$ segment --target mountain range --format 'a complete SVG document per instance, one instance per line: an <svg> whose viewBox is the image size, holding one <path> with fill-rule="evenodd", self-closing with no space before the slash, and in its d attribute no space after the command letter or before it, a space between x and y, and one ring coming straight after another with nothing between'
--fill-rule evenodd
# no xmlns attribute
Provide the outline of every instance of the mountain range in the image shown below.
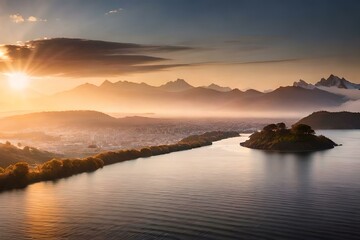
<svg viewBox="0 0 360 240"><path fill-rule="evenodd" d="M29 134L41 133L40 131L59 129L70 129L115 128L139 126L178 124L183 120L187 119L178 119L174 120L169 118L152 118L136 116L128 117L123 117L117 118L101 112L85 110L78 110L76 111L63 111L41 112L37 112L0 118L0 131L11 132L21 132ZM344 111L338 112L318 111L302 118L294 124L304 124L309 125L314 129L360 129L360 112L348 112ZM20 136L24 137L24 133ZM51 139L55 141L57 139Z"/></svg>
<svg viewBox="0 0 360 240"><path fill-rule="evenodd" d="M339 107L350 99L342 94L325 90L317 85L332 83L335 87L336 78L342 82L337 89L356 91L355 96L360 96L360 90L338 88L344 86L357 86L350 82L331 75L328 79L322 80L314 86L301 81L293 86L281 87L266 93L251 89L243 91L213 84L201 87L194 87L182 79L168 82L160 86L152 86L146 83L137 83L125 81L111 82L106 80L100 85L86 83L64 92L60 92L54 95L33 99L33 105L40 108L34 110L75 110L82 109L108 112L145 113L155 113L161 116L180 116L184 117L209 116L270 116L275 112L284 114L288 116L298 116L308 114L315 111L323 110L335 107Z"/></svg>
<svg viewBox="0 0 360 240"><path fill-rule="evenodd" d="M350 101L348 104L353 105L360 105L360 103L351 103L351 101L356 101L360 99L360 84L354 83L349 81L344 78L341 78L332 74L327 78L328 79L322 78L321 80L314 84L308 83L301 79L297 82L293 82L293 86L300 87L306 89L315 89L315 88L332 93L342 96L346 99ZM342 109L338 109L336 110L340 110Z"/></svg>
<svg viewBox="0 0 360 240"><path fill-rule="evenodd" d="M274 113L280 113L286 117L306 115L312 112L322 110L331 110L331 108L341 108L344 104L352 106L353 102L360 99L360 91L356 89L360 84L356 84L342 78L331 75L328 79L322 79L317 83L313 85L301 80L292 86L281 87L269 92L262 92L252 89L243 91L213 84L207 86L197 87L193 86L182 79L168 82L160 86L153 86L146 83L138 83L126 81L111 82L106 80L100 85L85 83L67 91L60 92L49 96L41 95L26 101L26 107L31 106L31 111L42 111L91 110L106 112L135 114L148 113L154 113L160 116L176 116L187 117L206 116L219 117L223 116L230 117L254 117L258 116L265 117L274 116Z"/></svg>
<svg viewBox="0 0 360 240"><path fill-rule="evenodd" d="M328 79L323 78L319 81L313 85L313 84L308 83L303 80L300 79L298 82L294 82L293 86L300 87L308 89L313 89L317 87L334 87L342 89L353 89L360 90L360 84L353 83L349 81L344 78L341 78L332 74L327 78Z"/></svg>

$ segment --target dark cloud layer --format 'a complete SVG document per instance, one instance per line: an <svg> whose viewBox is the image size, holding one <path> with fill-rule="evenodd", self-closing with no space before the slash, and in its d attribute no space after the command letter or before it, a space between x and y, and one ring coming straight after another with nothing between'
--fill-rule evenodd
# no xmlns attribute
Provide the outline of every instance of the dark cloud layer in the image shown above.
<svg viewBox="0 0 360 240"><path fill-rule="evenodd" d="M23 45L4 45L8 59L8 64L0 63L0 70L5 71L5 69L15 71L26 71L34 75L46 75L61 74L65 76L107 76L141 72L155 71L174 67L183 66L183 64L164 64L170 60L152 55L157 54L189 50L193 49L181 46L153 45L143 45L139 44L111 42L80 39L58 38L53 39L37 40L27 42Z"/></svg>

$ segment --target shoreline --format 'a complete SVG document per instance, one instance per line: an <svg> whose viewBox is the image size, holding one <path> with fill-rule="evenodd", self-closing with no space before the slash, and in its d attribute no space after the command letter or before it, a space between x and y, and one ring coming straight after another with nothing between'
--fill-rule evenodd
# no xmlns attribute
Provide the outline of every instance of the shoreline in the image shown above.
<svg viewBox="0 0 360 240"><path fill-rule="evenodd" d="M244 142L240 143L240 146L251 149L255 150L259 150L274 153L310 153L322 151L333 149L338 146L342 146L342 144L338 144L335 146L331 148L318 149L310 150L300 150L294 151L288 150L290 151L282 150L274 150L270 149L254 148L248 147L241 144Z"/></svg>
<svg viewBox="0 0 360 240"><path fill-rule="evenodd" d="M238 132L230 131L216 131L212 132L208 132L200 135L191 135L173 144L153 146L137 149L122 150L114 152L112 151L101 153L94 156L80 159L52 159L34 168L30 168L28 163L24 162L19 162L4 169L4 172L0 172L0 192L25 188L29 185L39 182L46 181L53 181L63 178L67 178L77 174L93 172L104 167L105 166L132 160L171 153L181 151L189 150L211 145L214 142L229 138L240 136Z"/></svg>

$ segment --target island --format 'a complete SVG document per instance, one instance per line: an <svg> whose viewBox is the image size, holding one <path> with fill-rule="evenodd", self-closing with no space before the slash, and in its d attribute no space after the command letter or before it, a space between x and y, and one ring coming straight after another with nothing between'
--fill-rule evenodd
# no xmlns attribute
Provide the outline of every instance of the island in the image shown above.
<svg viewBox="0 0 360 240"><path fill-rule="evenodd" d="M260 131L252 134L247 141L240 143L241 146L256 149L283 152L308 152L320 150L324 150L333 148L338 145L328 138L322 135L318 136L315 135L315 131L308 125L302 124L297 124L293 125L289 130L284 123L278 123L276 124L271 124L266 126Z"/></svg>

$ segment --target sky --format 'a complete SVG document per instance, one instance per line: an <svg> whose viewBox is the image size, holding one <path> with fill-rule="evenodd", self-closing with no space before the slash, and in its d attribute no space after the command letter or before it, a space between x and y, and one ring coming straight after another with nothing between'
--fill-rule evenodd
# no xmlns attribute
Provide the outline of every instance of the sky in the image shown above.
<svg viewBox="0 0 360 240"><path fill-rule="evenodd" d="M260 90L274 89L282 85L291 85L295 81L302 79L314 83L331 73L360 84L360 1L354 0L272 0L126 0L0 0L0 81L6 82L12 73L21 73L31 79L28 86L40 92L51 93L71 88L85 82L100 83L107 79L113 81L124 80L159 85L165 82L181 78L196 86L207 85L211 83L243 89L254 88Z"/></svg>

